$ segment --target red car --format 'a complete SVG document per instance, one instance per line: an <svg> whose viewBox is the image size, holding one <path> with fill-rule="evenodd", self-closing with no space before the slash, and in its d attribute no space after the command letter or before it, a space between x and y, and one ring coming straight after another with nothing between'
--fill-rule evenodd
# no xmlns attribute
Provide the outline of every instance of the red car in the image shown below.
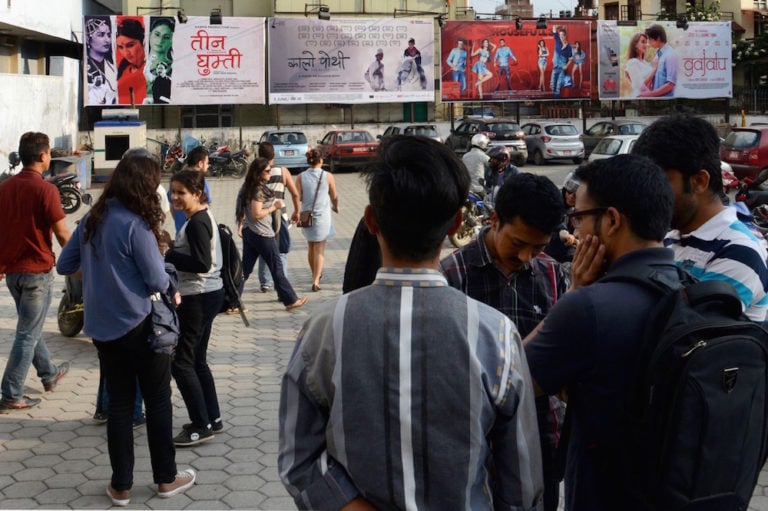
<svg viewBox="0 0 768 511"><path fill-rule="evenodd" d="M327 133L318 143L317 148L323 156L324 162L332 173L341 167L354 168L367 163L374 159L377 153L379 142L366 130L335 130Z"/></svg>
<svg viewBox="0 0 768 511"><path fill-rule="evenodd" d="M720 146L720 159L731 165L734 173L739 179L749 178L758 181L758 176L768 169L768 127L755 126L755 127L733 129Z"/></svg>

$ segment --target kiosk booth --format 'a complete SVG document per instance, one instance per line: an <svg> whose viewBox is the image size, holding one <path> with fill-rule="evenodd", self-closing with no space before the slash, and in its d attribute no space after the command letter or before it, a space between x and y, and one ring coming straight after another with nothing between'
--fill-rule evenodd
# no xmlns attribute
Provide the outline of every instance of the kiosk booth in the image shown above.
<svg viewBox="0 0 768 511"><path fill-rule="evenodd" d="M125 151L133 147L146 147L147 137L146 122L138 120L138 109L109 109L102 112L102 121L95 122L93 141L94 150L93 181L106 181L112 173Z"/></svg>

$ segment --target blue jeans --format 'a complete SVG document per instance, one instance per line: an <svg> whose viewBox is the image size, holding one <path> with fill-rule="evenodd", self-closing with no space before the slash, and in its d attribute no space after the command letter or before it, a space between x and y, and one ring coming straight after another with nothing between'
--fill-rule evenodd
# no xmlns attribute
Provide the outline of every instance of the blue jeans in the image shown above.
<svg viewBox="0 0 768 511"><path fill-rule="evenodd" d="M459 81L460 83L460 91L463 92L466 90L466 75L465 71L461 70L463 71L452 71L452 80L455 81Z"/></svg>
<svg viewBox="0 0 768 511"><path fill-rule="evenodd" d="M554 94L560 96L560 90L565 72L565 68L558 65L554 65L551 77L551 88Z"/></svg>
<svg viewBox="0 0 768 511"><path fill-rule="evenodd" d="M281 215L277 215L277 221L273 220L273 227L276 233L275 239L278 241L278 248L283 268L284 273L287 277L287 254L290 250L291 239L288 229L289 224L283 219ZM273 280L263 257L259 257L258 262L258 274L259 282L261 287L273 287ZM278 222L281 222L277 225L274 225Z"/></svg>
<svg viewBox="0 0 768 511"><path fill-rule="evenodd" d="M261 287L266 287L270 288L273 287L273 280L271 276L267 265L264 261L264 257L259 257L258 262L258 276ZM282 263L284 273L287 275L287 253L280 253L279 256Z"/></svg>
<svg viewBox="0 0 768 511"><path fill-rule="evenodd" d="M50 380L57 376L58 368L52 362L45 342L41 336L45 319L52 297L53 271L44 273L10 273L6 275L6 284L15 302L18 316L16 333L2 380L1 388L3 399L16 401L23 398L24 383L31 363L35 367L38 377L45 381Z"/></svg>
<svg viewBox="0 0 768 511"><path fill-rule="evenodd" d="M254 268L257 258L263 258L270 271L272 277L275 282L275 287L279 300L286 306L294 303L299 299L285 275L279 255L277 245L273 237L266 237L257 234L250 229L244 227L243 232L243 256L242 260L244 280L247 280Z"/></svg>
<svg viewBox="0 0 768 511"><path fill-rule="evenodd" d="M496 90L500 89L502 83L502 79L506 79L506 89L511 91L510 78L510 66L498 66L498 79L499 81Z"/></svg>

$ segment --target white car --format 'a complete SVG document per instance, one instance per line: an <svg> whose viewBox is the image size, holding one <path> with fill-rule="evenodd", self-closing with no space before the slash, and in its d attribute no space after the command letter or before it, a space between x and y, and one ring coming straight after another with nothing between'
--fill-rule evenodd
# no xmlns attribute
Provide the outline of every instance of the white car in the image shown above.
<svg viewBox="0 0 768 511"><path fill-rule="evenodd" d="M600 159L610 158L619 154L626 154L630 153L635 142L640 137L637 135L612 135L602 139L591 153L587 160L591 162Z"/></svg>

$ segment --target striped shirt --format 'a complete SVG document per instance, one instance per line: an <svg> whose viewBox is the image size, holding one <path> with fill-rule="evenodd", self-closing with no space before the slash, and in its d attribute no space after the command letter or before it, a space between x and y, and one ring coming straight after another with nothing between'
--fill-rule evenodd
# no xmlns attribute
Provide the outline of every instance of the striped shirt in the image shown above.
<svg viewBox="0 0 768 511"><path fill-rule="evenodd" d="M751 231L739 220L735 209L727 207L690 234L681 236L678 230L669 231L663 243L674 251L676 264L689 272L700 280L721 280L732 284L736 289L742 302L746 314L752 321L761 322L765 320L768 309L768 297L765 292L768 287L768 269L766 265L767 252Z"/></svg>
<svg viewBox="0 0 768 511"><path fill-rule="evenodd" d="M359 494L379 509L513 509L518 510L537 509L542 494L541 463L531 382L519 335L511 321L499 312L449 287L444 277L435 270L380 269L373 284L330 301L304 325L282 383L280 410L280 452L278 461L281 478L299 508L338 509Z"/></svg>

